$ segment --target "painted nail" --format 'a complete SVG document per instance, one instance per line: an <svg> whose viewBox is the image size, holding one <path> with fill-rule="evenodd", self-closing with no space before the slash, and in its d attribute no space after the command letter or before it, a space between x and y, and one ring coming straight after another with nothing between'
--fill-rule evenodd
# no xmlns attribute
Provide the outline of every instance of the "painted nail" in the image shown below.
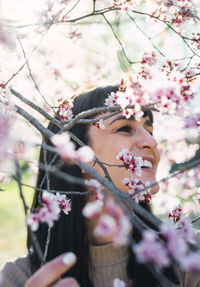
<svg viewBox="0 0 200 287"><path fill-rule="evenodd" d="M70 265L75 262L76 258L75 254L72 252L67 253L65 256L64 256L62 260L65 265Z"/></svg>

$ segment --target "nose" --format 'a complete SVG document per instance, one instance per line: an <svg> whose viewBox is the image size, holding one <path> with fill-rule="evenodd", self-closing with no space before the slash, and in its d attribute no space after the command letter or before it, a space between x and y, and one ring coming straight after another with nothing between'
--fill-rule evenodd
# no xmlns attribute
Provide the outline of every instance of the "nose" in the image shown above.
<svg viewBox="0 0 200 287"><path fill-rule="evenodd" d="M143 130L136 144L137 148L141 149L145 149L150 151L154 151L157 147L157 141L155 139L147 130L143 129Z"/></svg>

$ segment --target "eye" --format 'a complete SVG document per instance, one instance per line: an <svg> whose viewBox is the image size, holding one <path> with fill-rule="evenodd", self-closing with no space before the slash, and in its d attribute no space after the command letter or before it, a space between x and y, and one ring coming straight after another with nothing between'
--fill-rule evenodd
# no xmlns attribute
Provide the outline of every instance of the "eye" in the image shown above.
<svg viewBox="0 0 200 287"><path fill-rule="evenodd" d="M125 126L122 126L115 131L118 132L123 132L130 133L134 132L134 130L132 126L128 125L123 125Z"/></svg>

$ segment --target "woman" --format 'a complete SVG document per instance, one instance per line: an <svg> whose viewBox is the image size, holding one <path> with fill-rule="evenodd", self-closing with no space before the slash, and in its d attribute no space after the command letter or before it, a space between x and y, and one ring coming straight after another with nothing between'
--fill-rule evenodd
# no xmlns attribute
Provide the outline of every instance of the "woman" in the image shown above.
<svg viewBox="0 0 200 287"><path fill-rule="evenodd" d="M122 280L129 286L158 286L158 283L145 266L137 264L134 256L128 248L124 247L116 249L113 245L111 240L104 240L94 236L93 230L96 223L85 219L82 214L82 210L89 197L81 195L70 195L72 205L72 209L68 217L62 213L58 221L56 221L52 229L48 249L46 260L50 261L41 267L38 257L33 247L29 235L28 242L29 255L24 259L19 259L14 263L8 263L4 268L0 282L0 286L21 286L32 287L39 286L74 287L78 286L85 287L102 287L113 286L113 280L117 277ZM159 160L159 155L156 142L152 135L153 131L152 123L153 119L151 110L143 114L140 123L132 118L127 120L119 114L113 116L103 121L107 129L97 129L95 126L83 124L77 124L70 131L87 145L92 147L96 155L101 161L111 165L119 165L116 155L124 148L131 150L137 156L139 156L150 163L150 167L144 167L142 173L142 181L155 182L156 171ZM81 112L96 107L100 107L104 106L105 100L111 92L116 92L119 86L109 86L102 88L98 88L75 98L74 103L73 114L76 115ZM40 169L38 175L37 186L38 188L62 191L74 191L85 192L83 186L68 183L52 174L44 178L44 171ZM116 187L127 193L127 188L122 182L123 178L127 177L130 172L117 166L106 166L107 170ZM88 178L88 175L78 167L65 164L61 166L61 170L66 173L82 178ZM45 246L48 235L48 226L41 223L36 233L43 252L45 251ZM40 163L52 163L56 166L61 159L53 157L56 155L52 152L45 152L41 148L40 159ZM38 207L40 193L36 190L33 205L34 210ZM58 127L50 123L49 128L54 134L59 131ZM172 268L168 268L166 274L176 281ZM133 231L133 238L137 241L140 235L135 228ZM105 175L98 164L92 163L100 174ZM158 186L153 189L154 194L158 191ZM191 287L197 285L180 285ZM101 115L95 115L98 119ZM51 145L49 140L47 144Z"/></svg>

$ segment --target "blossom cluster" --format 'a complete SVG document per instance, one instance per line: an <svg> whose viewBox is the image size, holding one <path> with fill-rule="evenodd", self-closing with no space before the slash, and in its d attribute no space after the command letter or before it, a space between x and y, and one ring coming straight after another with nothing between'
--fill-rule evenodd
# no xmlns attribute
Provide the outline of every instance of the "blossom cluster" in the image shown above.
<svg viewBox="0 0 200 287"><path fill-rule="evenodd" d="M176 260L185 270L194 271L200 271L200 252L192 252L190 251L187 243L194 243L194 232L191 223L185 218L181 215L179 228L174 224L163 223L160 228L159 236L163 241L159 240L155 232L151 230L144 231L143 235L143 239L137 244L133 246L133 249L136 254L138 262L144 263L151 262L160 267L164 267L169 265L172 258Z"/></svg>
<svg viewBox="0 0 200 287"><path fill-rule="evenodd" d="M144 184L143 182L136 178L124 178L123 181L124 184L129 187L128 193L131 195L132 199L136 201L137 203L142 202L148 203L150 202L152 197L151 188L149 188L147 187L151 184L148 182L147 182ZM139 190L143 189L146 188L145 190L138 192Z"/></svg>
<svg viewBox="0 0 200 287"><path fill-rule="evenodd" d="M124 213L122 209L119 205L119 204L115 202L111 199L107 199L104 206L105 208L105 213L102 213L98 219L97 225L96 226L94 230L94 234L98 237L104 238L107 239L114 241L113 242L116 246L128 244L128 237L132 228L132 226L128 218Z"/></svg>
<svg viewBox="0 0 200 287"><path fill-rule="evenodd" d="M72 99L59 99L58 101L60 102L59 107L59 115L62 121L63 120L69 120L73 118L72 107L73 109L73 103Z"/></svg>
<svg viewBox="0 0 200 287"><path fill-rule="evenodd" d="M95 196L94 200L86 204L82 212L84 216L91 219L94 218L98 219L97 224L94 230L94 234L99 237L113 240L114 244L119 245L127 244L128 236L131 230L131 225L129 220L118 203L117 203L112 199L108 198L105 202L104 197L102 193L102 186L95 180L90 180L85 183L96 192L97 196Z"/></svg>
<svg viewBox="0 0 200 287"><path fill-rule="evenodd" d="M66 133L61 133L63 134L57 134L53 136L52 136L51 140L52 142L55 146L61 158L69 162L74 161L85 163L92 161L94 157L94 153L92 149L88 146L85 146L81 147L77 150L75 150L75 146L73 142L70 140L70 136Z"/></svg>
<svg viewBox="0 0 200 287"><path fill-rule="evenodd" d="M31 231L35 231L39 228L39 223L47 223L50 228L53 227L54 221L58 220L61 209L67 216L71 208L71 204L69 199L63 194L59 194L57 191L56 195L50 193L46 191L45 190L42 194L41 199L41 205L36 213L31 213L27 215L27 225L33 230Z"/></svg>
<svg viewBox="0 0 200 287"><path fill-rule="evenodd" d="M106 129L105 125L104 124L102 119L100 120L96 123L93 123L92 126L97 127L99 129Z"/></svg>
<svg viewBox="0 0 200 287"><path fill-rule="evenodd" d="M113 0L113 6L123 10L127 10L132 8L133 2L132 0Z"/></svg>
<svg viewBox="0 0 200 287"><path fill-rule="evenodd" d="M184 120L185 120L185 128L198 128L200 125L200 111L199 113L191 114L192 115L187 115Z"/></svg>
<svg viewBox="0 0 200 287"><path fill-rule="evenodd" d="M112 92L105 100L105 105L110 106L120 106L125 117L129 118L132 116L139 121L143 115L143 107L154 108L165 114L175 114L184 115L185 107L186 103L194 98L195 93L191 82L186 76L182 74L179 65L170 61L166 61L166 63L160 67L153 67L156 63L156 58L155 53L145 52L142 57L141 62L135 66L136 74L130 75L126 81L122 81L123 85L121 84L119 89L116 93ZM157 81L158 77L160 81ZM150 85L152 89L149 89Z"/></svg>
<svg viewBox="0 0 200 287"><path fill-rule="evenodd" d="M173 24L177 26L178 27L188 21L196 14L195 7L193 4L193 1L189 0L167 0L165 1L155 1L156 3L156 7L152 12L152 16L157 17L162 20L168 22L169 24Z"/></svg>
<svg viewBox="0 0 200 287"><path fill-rule="evenodd" d="M183 217L183 211L180 205L176 207L169 213L168 217L173 219L174 224L175 223L179 221L180 221L181 217L182 215Z"/></svg>
<svg viewBox="0 0 200 287"><path fill-rule="evenodd" d="M134 156L133 153L126 149L121 149L123 150L119 152L116 157L117 160L121 160L123 162L124 166L126 169L131 171L136 174L136 175L141 176L142 171L143 161L141 157Z"/></svg>

